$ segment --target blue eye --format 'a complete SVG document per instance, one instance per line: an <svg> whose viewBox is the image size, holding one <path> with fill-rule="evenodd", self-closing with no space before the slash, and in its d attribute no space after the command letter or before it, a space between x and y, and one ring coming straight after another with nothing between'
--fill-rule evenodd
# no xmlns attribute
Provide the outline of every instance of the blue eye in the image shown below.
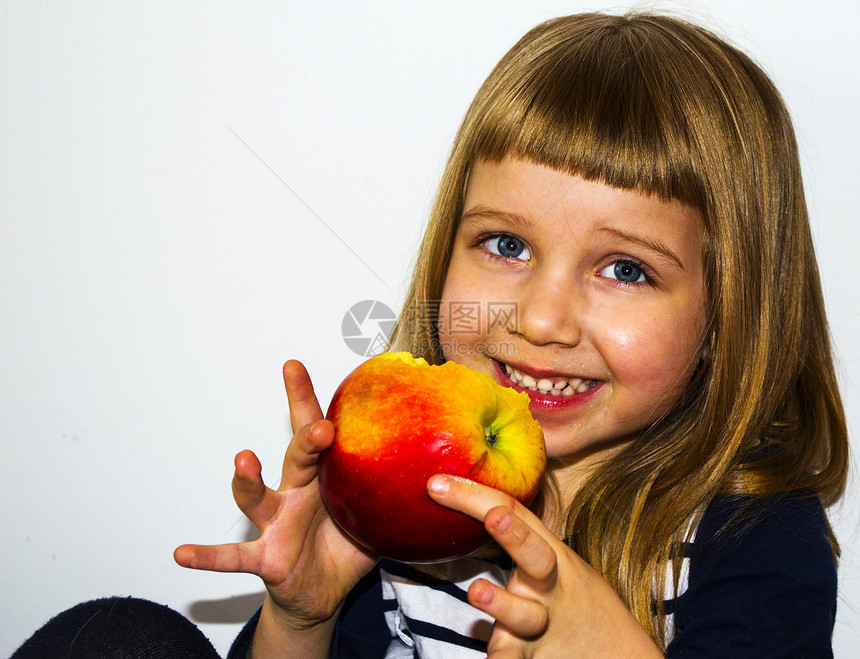
<svg viewBox="0 0 860 659"><path fill-rule="evenodd" d="M615 279L620 282L629 284L636 283L644 283L648 281L642 269L634 263L628 260L617 260L604 268L600 271L599 275Z"/></svg>
<svg viewBox="0 0 860 659"><path fill-rule="evenodd" d="M505 258L513 258L526 261L530 259L530 253L525 244L522 240L514 236L507 234L490 237L484 241L484 246L492 253Z"/></svg>
<svg viewBox="0 0 860 659"><path fill-rule="evenodd" d="M624 282L629 283L644 281L644 275L640 269L634 265L628 262L620 261L614 264L614 274L617 279Z"/></svg>

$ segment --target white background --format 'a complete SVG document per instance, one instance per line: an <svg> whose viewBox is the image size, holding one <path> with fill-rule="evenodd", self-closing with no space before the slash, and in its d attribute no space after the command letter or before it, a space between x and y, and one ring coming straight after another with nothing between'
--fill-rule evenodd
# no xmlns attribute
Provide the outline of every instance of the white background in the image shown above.
<svg viewBox="0 0 860 659"><path fill-rule="evenodd" d="M495 62L529 27L546 18L590 8L627 9L627 5L545 2L342 3L280 2L1 2L0 7L0 487L0 655L7 654L54 613L87 598L127 593L163 601L197 620L222 652L261 599L257 578L186 571L174 565L171 551L179 543L241 540L250 532L229 495L233 454L246 446L259 452L268 482L276 481L289 430L279 366L290 356L306 361L324 407L337 383L360 359L341 342L341 318L357 300L376 299L398 308L443 161L466 105ZM852 430L860 423L857 161L860 5L842 0L638 4L673 11L709 26L749 51L776 80L795 118L844 397ZM846 500L832 514L843 548L835 653L846 658L860 645L860 540L858 536L858 477L854 470Z"/></svg>

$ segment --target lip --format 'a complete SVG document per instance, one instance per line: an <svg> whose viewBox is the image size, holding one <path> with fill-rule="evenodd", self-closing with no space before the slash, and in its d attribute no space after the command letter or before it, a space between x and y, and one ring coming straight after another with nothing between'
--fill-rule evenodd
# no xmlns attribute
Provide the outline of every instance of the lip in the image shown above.
<svg viewBox="0 0 860 659"><path fill-rule="evenodd" d="M497 382L503 386L511 388L519 392L525 392L530 398L530 409L532 413L541 412L559 412L573 409L584 405L594 398L598 392L603 386L603 382L598 381L596 385L587 391L569 396L555 396L534 391L521 386L506 375L500 361L492 360L494 375ZM559 377L558 373L540 369L528 368L528 372L536 377Z"/></svg>

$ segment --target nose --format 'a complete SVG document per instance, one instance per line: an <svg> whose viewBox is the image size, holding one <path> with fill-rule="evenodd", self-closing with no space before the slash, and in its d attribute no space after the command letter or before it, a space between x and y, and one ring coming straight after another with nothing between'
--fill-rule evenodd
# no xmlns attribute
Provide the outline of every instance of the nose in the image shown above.
<svg viewBox="0 0 860 659"><path fill-rule="evenodd" d="M564 346L574 346L581 340L582 328L579 321L581 311L575 287L568 285L556 279L536 278L523 292L518 301L518 324L514 332L518 334L534 345L545 345L554 344Z"/></svg>

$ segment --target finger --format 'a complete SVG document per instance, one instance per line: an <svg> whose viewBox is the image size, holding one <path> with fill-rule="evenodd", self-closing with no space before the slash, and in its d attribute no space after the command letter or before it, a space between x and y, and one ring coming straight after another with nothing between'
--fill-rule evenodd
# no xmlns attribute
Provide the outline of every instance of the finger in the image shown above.
<svg viewBox="0 0 860 659"><path fill-rule="evenodd" d="M497 506L489 511L484 520L485 528L510 556L517 567L518 577L527 576L534 586L543 589L551 588L555 583L558 571L558 559L555 550L542 536L537 533L512 510L503 506Z"/></svg>
<svg viewBox="0 0 860 659"><path fill-rule="evenodd" d="M277 513L280 503L279 495L273 490L264 484L261 474L262 467L258 458L251 450L245 450L236 455L234 462L235 470L232 482L233 497L237 505L245 515L257 528L262 529Z"/></svg>
<svg viewBox="0 0 860 659"><path fill-rule="evenodd" d="M534 600L517 596L484 579L478 579L469 586L468 593L469 603L494 618L497 625L501 625L511 633L520 638L525 639L535 638L546 631L549 619L547 608L542 604Z"/></svg>
<svg viewBox="0 0 860 659"><path fill-rule="evenodd" d="M488 652L487 659L523 659L525 656L520 646L510 646L502 648L490 650L488 647Z"/></svg>
<svg viewBox="0 0 860 659"><path fill-rule="evenodd" d="M246 542L218 545L204 545L186 544L174 549L174 559L180 566L193 569L222 572L260 574L261 559L259 546L253 542Z"/></svg>
<svg viewBox="0 0 860 659"><path fill-rule="evenodd" d="M428 494L436 501L445 506L466 513L482 522L490 509L497 506L505 506L514 510L519 504L514 498L499 491L464 478L443 474L436 474L429 479L427 485Z"/></svg>
<svg viewBox="0 0 860 659"><path fill-rule="evenodd" d="M509 631L502 624L497 622L494 626L492 635L488 645L488 652L487 659L525 659L524 641L514 635Z"/></svg>
<svg viewBox="0 0 860 659"><path fill-rule="evenodd" d="M281 482L278 489L282 491L289 489L304 487L314 480L317 474L317 466L320 453L330 446L334 439L335 431L334 426L330 421L322 419L300 429L293 438L287 448L283 465Z"/></svg>
<svg viewBox="0 0 860 659"><path fill-rule="evenodd" d="M296 360L288 360L283 367L283 377L288 398L291 428L294 434L298 433L300 429L324 417L315 394L312 383L308 373L303 364Z"/></svg>
<svg viewBox="0 0 860 659"><path fill-rule="evenodd" d="M483 522L488 512L493 508L500 506L507 508L513 511L539 533L550 538L555 537L540 521L536 516L514 498L497 490L464 478L443 474L436 474L429 479L427 486L428 494L436 501L442 505L467 514Z"/></svg>

